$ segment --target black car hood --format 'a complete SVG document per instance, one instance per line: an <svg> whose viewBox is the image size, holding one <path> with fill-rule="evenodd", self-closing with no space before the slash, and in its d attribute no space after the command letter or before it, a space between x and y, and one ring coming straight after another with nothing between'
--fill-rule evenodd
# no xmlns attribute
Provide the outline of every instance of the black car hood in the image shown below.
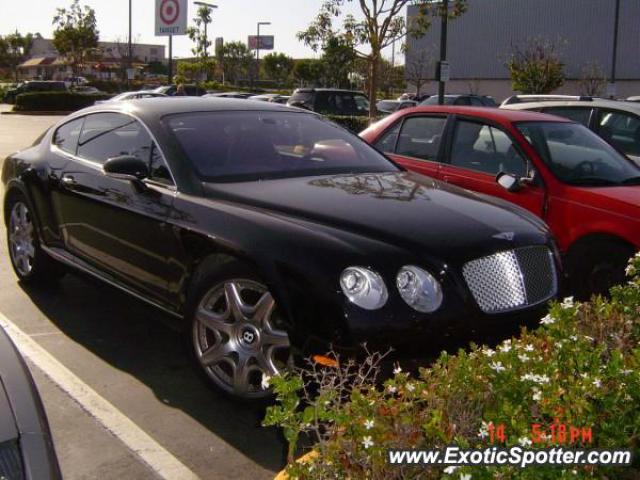
<svg viewBox="0 0 640 480"><path fill-rule="evenodd" d="M446 249L450 254L463 252L471 247L477 256L479 250L494 250L500 242L511 245L547 242L548 236L544 224L515 205L457 188L412 172L382 173L351 174L315 177L291 178L250 182L205 184L205 190L210 197L260 208L339 228L411 249L425 249L434 253Z"/></svg>

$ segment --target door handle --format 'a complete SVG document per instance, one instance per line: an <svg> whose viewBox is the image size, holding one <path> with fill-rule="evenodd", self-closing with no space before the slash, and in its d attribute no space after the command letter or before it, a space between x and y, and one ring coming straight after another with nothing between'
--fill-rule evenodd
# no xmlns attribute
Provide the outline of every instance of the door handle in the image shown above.
<svg viewBox="0 0 640 480"><path fill-rule="evenodd" d="M62 182L64 186L69 187L73 187L77 185L77 183L75 179L72 175L63 175L61 179Z"/></svg>

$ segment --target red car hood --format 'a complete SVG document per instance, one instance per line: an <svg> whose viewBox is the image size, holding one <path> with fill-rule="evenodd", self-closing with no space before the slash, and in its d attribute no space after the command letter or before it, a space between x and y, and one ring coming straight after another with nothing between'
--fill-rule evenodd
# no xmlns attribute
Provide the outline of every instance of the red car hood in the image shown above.
<svg viewBox="0 0 640 480"><path fill-rule="evenodd" d="M621 186L619 187L587 188L580 188L581 196L584 195L584 199L590 199L591 206L603 209L611 210L615 213L640 219L640 186Z"/></svg>

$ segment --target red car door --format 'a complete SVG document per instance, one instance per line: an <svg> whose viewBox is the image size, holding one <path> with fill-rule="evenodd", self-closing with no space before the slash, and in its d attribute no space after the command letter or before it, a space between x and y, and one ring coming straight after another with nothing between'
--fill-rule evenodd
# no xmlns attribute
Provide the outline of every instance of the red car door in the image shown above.
<svg viewBox="0 0 640 480"><path fill-rule="evenodd" d="M507 200L520 206L540 217L544 215L545 193L540 178L536 178L532 163L526 160L522 151L507 133L501 129L475 120L457 119L452 137L452 142L447 155L440 167L440 178L444 181L464 188ZM501 172L508 173L520 178L534 178L532 184L524 184L521 189L515 192L509 192L497 183L496 175Z"/></svg>
<svg viewBox="0 0 640 480"><path fill-rule="evenodd" d="M406 117L395 125L379 138L375 145L380 150L386 153L394 160L408 169L435 178L439 178L439 153L442 136L447 119L445 115L418 115Z"/></svg>

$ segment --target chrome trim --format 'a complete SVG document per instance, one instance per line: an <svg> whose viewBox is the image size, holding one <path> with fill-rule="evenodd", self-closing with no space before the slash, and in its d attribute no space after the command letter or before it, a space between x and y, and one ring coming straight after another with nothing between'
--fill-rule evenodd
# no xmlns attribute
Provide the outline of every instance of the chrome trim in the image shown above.
<svg viewBox="0 0 640 480"><path fill-rule="evenodd" d="M132 296L177 318L182 319L182 315L163 306L126 287L115 279L111 278L107 275L102 273L74 255L62 249L54 247L48 247L42 244L41 249L54 259L94 277Z"/></svg>

